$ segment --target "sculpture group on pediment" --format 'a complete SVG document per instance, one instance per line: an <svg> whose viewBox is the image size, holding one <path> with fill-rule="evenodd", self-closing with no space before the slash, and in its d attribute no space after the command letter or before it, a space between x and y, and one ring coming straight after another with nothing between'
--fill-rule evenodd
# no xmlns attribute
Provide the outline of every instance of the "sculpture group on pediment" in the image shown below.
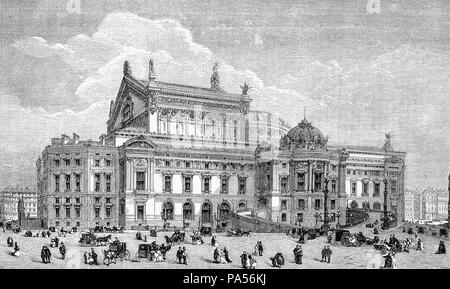
<svg viewBox="0 0 450 289"><path fill-rule="evenodd" d="M145 159L137 159L136 164L136 166L141 167L146 167L147 165L147 160Z"/></svg>

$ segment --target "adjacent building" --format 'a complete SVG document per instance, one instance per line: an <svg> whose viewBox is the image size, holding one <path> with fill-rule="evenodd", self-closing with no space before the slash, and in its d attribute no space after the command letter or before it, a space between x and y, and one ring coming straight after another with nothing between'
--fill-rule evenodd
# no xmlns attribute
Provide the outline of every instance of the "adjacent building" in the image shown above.
<svg viewBox="0 0 450 289"><path fill-rule="evenodd" d="M352 178L347 169L348 159L352 160L350 168L358 169L369 161L362 156L356 167L352 158L371 153L343 147L328 147L327 138L306 119L293 128L281 119L267 112L250 110L251 98L248 93L250 87L244 83L241 94L228 93L221 88L217 66L215 64L208 88L156 81L152 60L150 61L148 79L138 79L133 76L128 62L124 63L122 80L115 100L111 102L106 133L97 140L81 141L76 134L53 139L51 144L45 148L37 162L39 216L46 226L70 226L91 227L97 225L111 226L116 225L132 228L142 225L161 225L165 222L179 226L226 225L232 212L252 210L258 215L274 221L312 225L324 218L326 209L331 221L345 223L345 212L349 198L347 186ZM379 168L391 172L393 163L405 154L384 150L384 163ZM395 172L398 181L390 192L401 198L404 163L402 158L402 169Z"/></svg>
<svg viewBox="0 0 450 289"><path fill-rule="evenodd" d="M26 217L33 218L37 218L37 194L35 189L26 187L25 188L17 187L6 187L0 191L0 220L18 220L18 212L19 200L23 200L24 212Z"/></svg>
<svg viewBox="0 0 450 289"><path fill-rule="evenodd" d="M448 192L442 189L427 188L423 190L408 190L405 194L405 219L413 222L418 220L431 221L440 221L447 220L448 216Z"/></svg>

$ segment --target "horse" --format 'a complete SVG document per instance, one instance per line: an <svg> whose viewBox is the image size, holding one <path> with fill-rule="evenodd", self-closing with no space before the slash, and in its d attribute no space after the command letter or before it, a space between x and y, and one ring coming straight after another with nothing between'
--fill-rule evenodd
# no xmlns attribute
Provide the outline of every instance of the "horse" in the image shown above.
<svg viewBox="0 0 450 289"><path fill-rule="evenodd" d="M99 237L96 239L96 243L100 245L107 245L111 239L112 237L111 233L110 235L105 236L103 237Z"/></svg>

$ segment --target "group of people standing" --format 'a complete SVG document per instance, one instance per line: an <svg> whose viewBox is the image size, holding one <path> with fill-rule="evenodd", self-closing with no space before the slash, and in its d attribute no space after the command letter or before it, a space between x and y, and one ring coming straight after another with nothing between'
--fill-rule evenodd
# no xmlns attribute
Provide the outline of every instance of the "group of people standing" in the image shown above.
<svg viewBox="0 0 450 289"><path fill-rule="evenodd" d="M321 262L325 262L330 263L331 259L332 251L330 247L331 246L324 246L324 247L321 252L322 256Z"/></svg>
<svg viewBox="0 0 450 289"><path fill-rule="evenodd" d="M187 252L186 248L183 246L182 248L180 245L176 253L177 260L179 264L182 264L187 265L187 259L189 258Z"/></svg>

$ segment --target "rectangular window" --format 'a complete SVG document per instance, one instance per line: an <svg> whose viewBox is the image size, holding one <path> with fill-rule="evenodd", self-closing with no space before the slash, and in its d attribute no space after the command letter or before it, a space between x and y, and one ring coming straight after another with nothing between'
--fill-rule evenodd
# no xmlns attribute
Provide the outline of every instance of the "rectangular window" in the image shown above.
<svg viewBox="0 0 450 289"><path fill-rule="evenodd" d="M66 218L70 218L70 207L68 208L66 208Z"/></svg>
<svg viewBox="0 0 450 289"><path fill-rule="evenodd" d="M77 166L81 166L81 159L75 159L75 165Z"/></svg>
<svg viewBox="0 0 450 289"><path fill-rule="evenodd" d="M107 207L105 211L107 219L108 218L112 217L111 216L111 208L109 207Z"/></svg>
<svg viewBox="0 0 450 289"><path fill-rule="evenodd" d="M286 213L282 213L281 217L281 221L284 222L286 222L287 218L287 217Z"/></svg>
<svg viewBox="0 0 450 289"><path fill-rule="evenodd" d="M305 189L305 173L297 173L297 190L300 191L304 191Z"/></svg>
<svg viewBox="0 0 450 289"><path fill-rule="evenodd" d="M55 175L55 191L59 192L58 191L60 190L60 177L59 175Z"/></svg>
<svg viewBox="0 0 450 289"><path fill-rule="evenodd" d="M351 185L351 194L352 196L356 196L356 183L353 182Z"/></svg>
<svg viewBox="0 0 450 289"><path fill-rule="evenodd" d="M80 174L76 174L75 177L76 191L80 191L81 189L81 184L80 186L81 178Z"/></svg>
<svg viewBox="0 0 450 289"><path fill-rule="evenodd" d="M140 205L138 206L137 207L137 219L141 221L145 220L144 219L144 206Z"/></svg>
<svg viewBox="0 0 450 289"><path fill-rule="evenodd" d="M164 188L165 192L171 192L172 188L171 190L171 176L169 175L165 175L164 180L165 181Z"/></svg>
<svg viewBox="0 0 450 289"><path fill-rule="evenodd" d="M239 194L246 194L246 177L239 177Z"/></svg>
<svg viewBox="0 0 450 289"><path fill-rule="evenodd" d="M238 124L237 120L234 120L233 125L233 137L236 142L237 139L237 128Z"/></svg>
<svg viewBox="0 0 450 289"><path fill-rule="evenodd" d="M336 208L336 201L335 200L331 200L330 205L330 209L333 210Z"/></svg>
<svg viewBox="0 0 450 289"><path fill-rule="evenodd" d="M362 195L366 197L369 195L368 190L368 183L363 183L363 190Z"/></svg>
<svg viewBox="0 0 450 289"><path fill-rule="evenodd" d="M283 191L287 191L288 187L288 178L286 177L282 177L281 180L281 190Z"/></svg>
<svg viewBox="0 0 450 289"><path fill-rule="evenodd" d="M209 169L209 163L205 163L205 169Z"/></svg>
<svg viewBox="0 0 450 289"><path fill-rule="evenodd" d="M108 198L105 198L105 202L108 204L112 203L111 202L111 198L110 197L106 197Z"/></svg>
<svg viewBox="0 0 450 289"><path fill-rule="evenodd" d="M186 168L190 168L190 162L186 162L185 166Z"/></svg>
<svg viewBox="0 0 450 289"><path fill-rule="evenodd" d="M336 192L336 180L333 179L331 182L331 190L332 192Z"/></svg>
<svg viewBox="0 0 450 289"><path fill-rule="evenodd" d="M60 216L60 208L55 208L55 214L56 218L59 218Z"/></svg>
<svg viewBox="0 0 450 289"><path fill-rule="evenodd" d="M316 199L315 202L315 209L318 210L321 208L321 200L320 199Z"/></svg>
<svg viewBox="0 0 450 289"><path fill-rule="evenodd" d="M70 198L66 198L65 201L66 203L70 203Z"/></svg>
<svg viewBox="0 0 450 289"><path fill-rule="evenodd" d="M226 177L222 177L221 182L221 193L223 194L227 194L228 190L228 178Z"/></svg>
<svg viewBox="0 0 450 289"><path fill-rule="evenodd" d="M100 197L95 197L95 203L100 203Z"/></svg>
<svg viewBox="0 0 450 289"><path fill-rule="evenodd" d="M65 162L65 166L70 166L70 159L66 159L64 160Z"/></svg>
<svg viewBox="0 0 450 289"><path fill-rule="evenodd" d="M192 192L191 191L191 176L185 176L184 179L184 191L188 193Z"/></svg>
<svg viewBox="0 0 450 289"><path fill-rule="evenodd" d="M305 200L303 199L299 199L298 202L298 209L303 210L305 209Z"/></svg>
<svg viewBox="0 0 450 289"><path fill-rule="evenodd" d="M179 133L180 135L184 135L185 133L185 127L183 122L179 122Z"/></svg>
<svg viewBox="0 0 450 289"><path fill-rule="evenodd" d="M318 172L314 173L314 187L315 191L319 191L322 190L322 173L316 173Z"/></svg>
<svg viewBox="0 0 450 289"><path fill-rule="evenodd" d="M281 208L282 210L286 210L287 208L287 201L286 200L282 200L281 203Z"/></svg>
<svg viewBox="0 0 450 289"><path fill-rule="evenodd" d="M204 193L210 193L210 177L204 177L203 180L203 185Z"/></svg>
<svg viewBox="0 0 450 289"><path fill-rule="evenodd" d="M80 204L80 198L78 196L76 199L76 203L79 204Z"/></svg>
<svg viewBox="0 0 450 289"><path fill-rule="evenodd" d="M70 191L71 177L70 175L65 175L66 189L66 191Z"/></svg>
<svg viewBox="0 0 450 289"><path fill-rule="evenodd" d="M80 213L80 208L76 208L75 210L76 214L76 217L79 218L80 218L81 214Z"/></svg>
<svg viewBox="0 0 450 289"><path fill-rule="evenodd" d="M100 191L100 174L95 174L95 191L98 192Z"/></svg>
<svg viewBox="0 0 450 289"><path fill-rule="evenodd" d="M145 172L136 172L136 189L139 190L145 190Z"/></svg>
<svg viewBox="0 0 450 289"><path fill-rule="evenodd" d="M54 161L54 165L57 167L61 166L60 165L60 160L59 159L55 159Z"/></svg>
<svg viewBox="0 0 450 289"><path fill-rule="evenodd" d="M94 211L94 217L96 218L100 218L100 208L95 208Z"/></svg>
<svg viewBox="0 0 450 289"><path fill-rule="evenodd" d="M109 167L111 166L111 160L107 159L106 162L106 166Z"/></svg>
<svg viewBox="0 0 450 289"><path fill-rule="evenodd" d="M59 204L59 200L61 200L59 198L55 198L55 204Z"/></svg>

